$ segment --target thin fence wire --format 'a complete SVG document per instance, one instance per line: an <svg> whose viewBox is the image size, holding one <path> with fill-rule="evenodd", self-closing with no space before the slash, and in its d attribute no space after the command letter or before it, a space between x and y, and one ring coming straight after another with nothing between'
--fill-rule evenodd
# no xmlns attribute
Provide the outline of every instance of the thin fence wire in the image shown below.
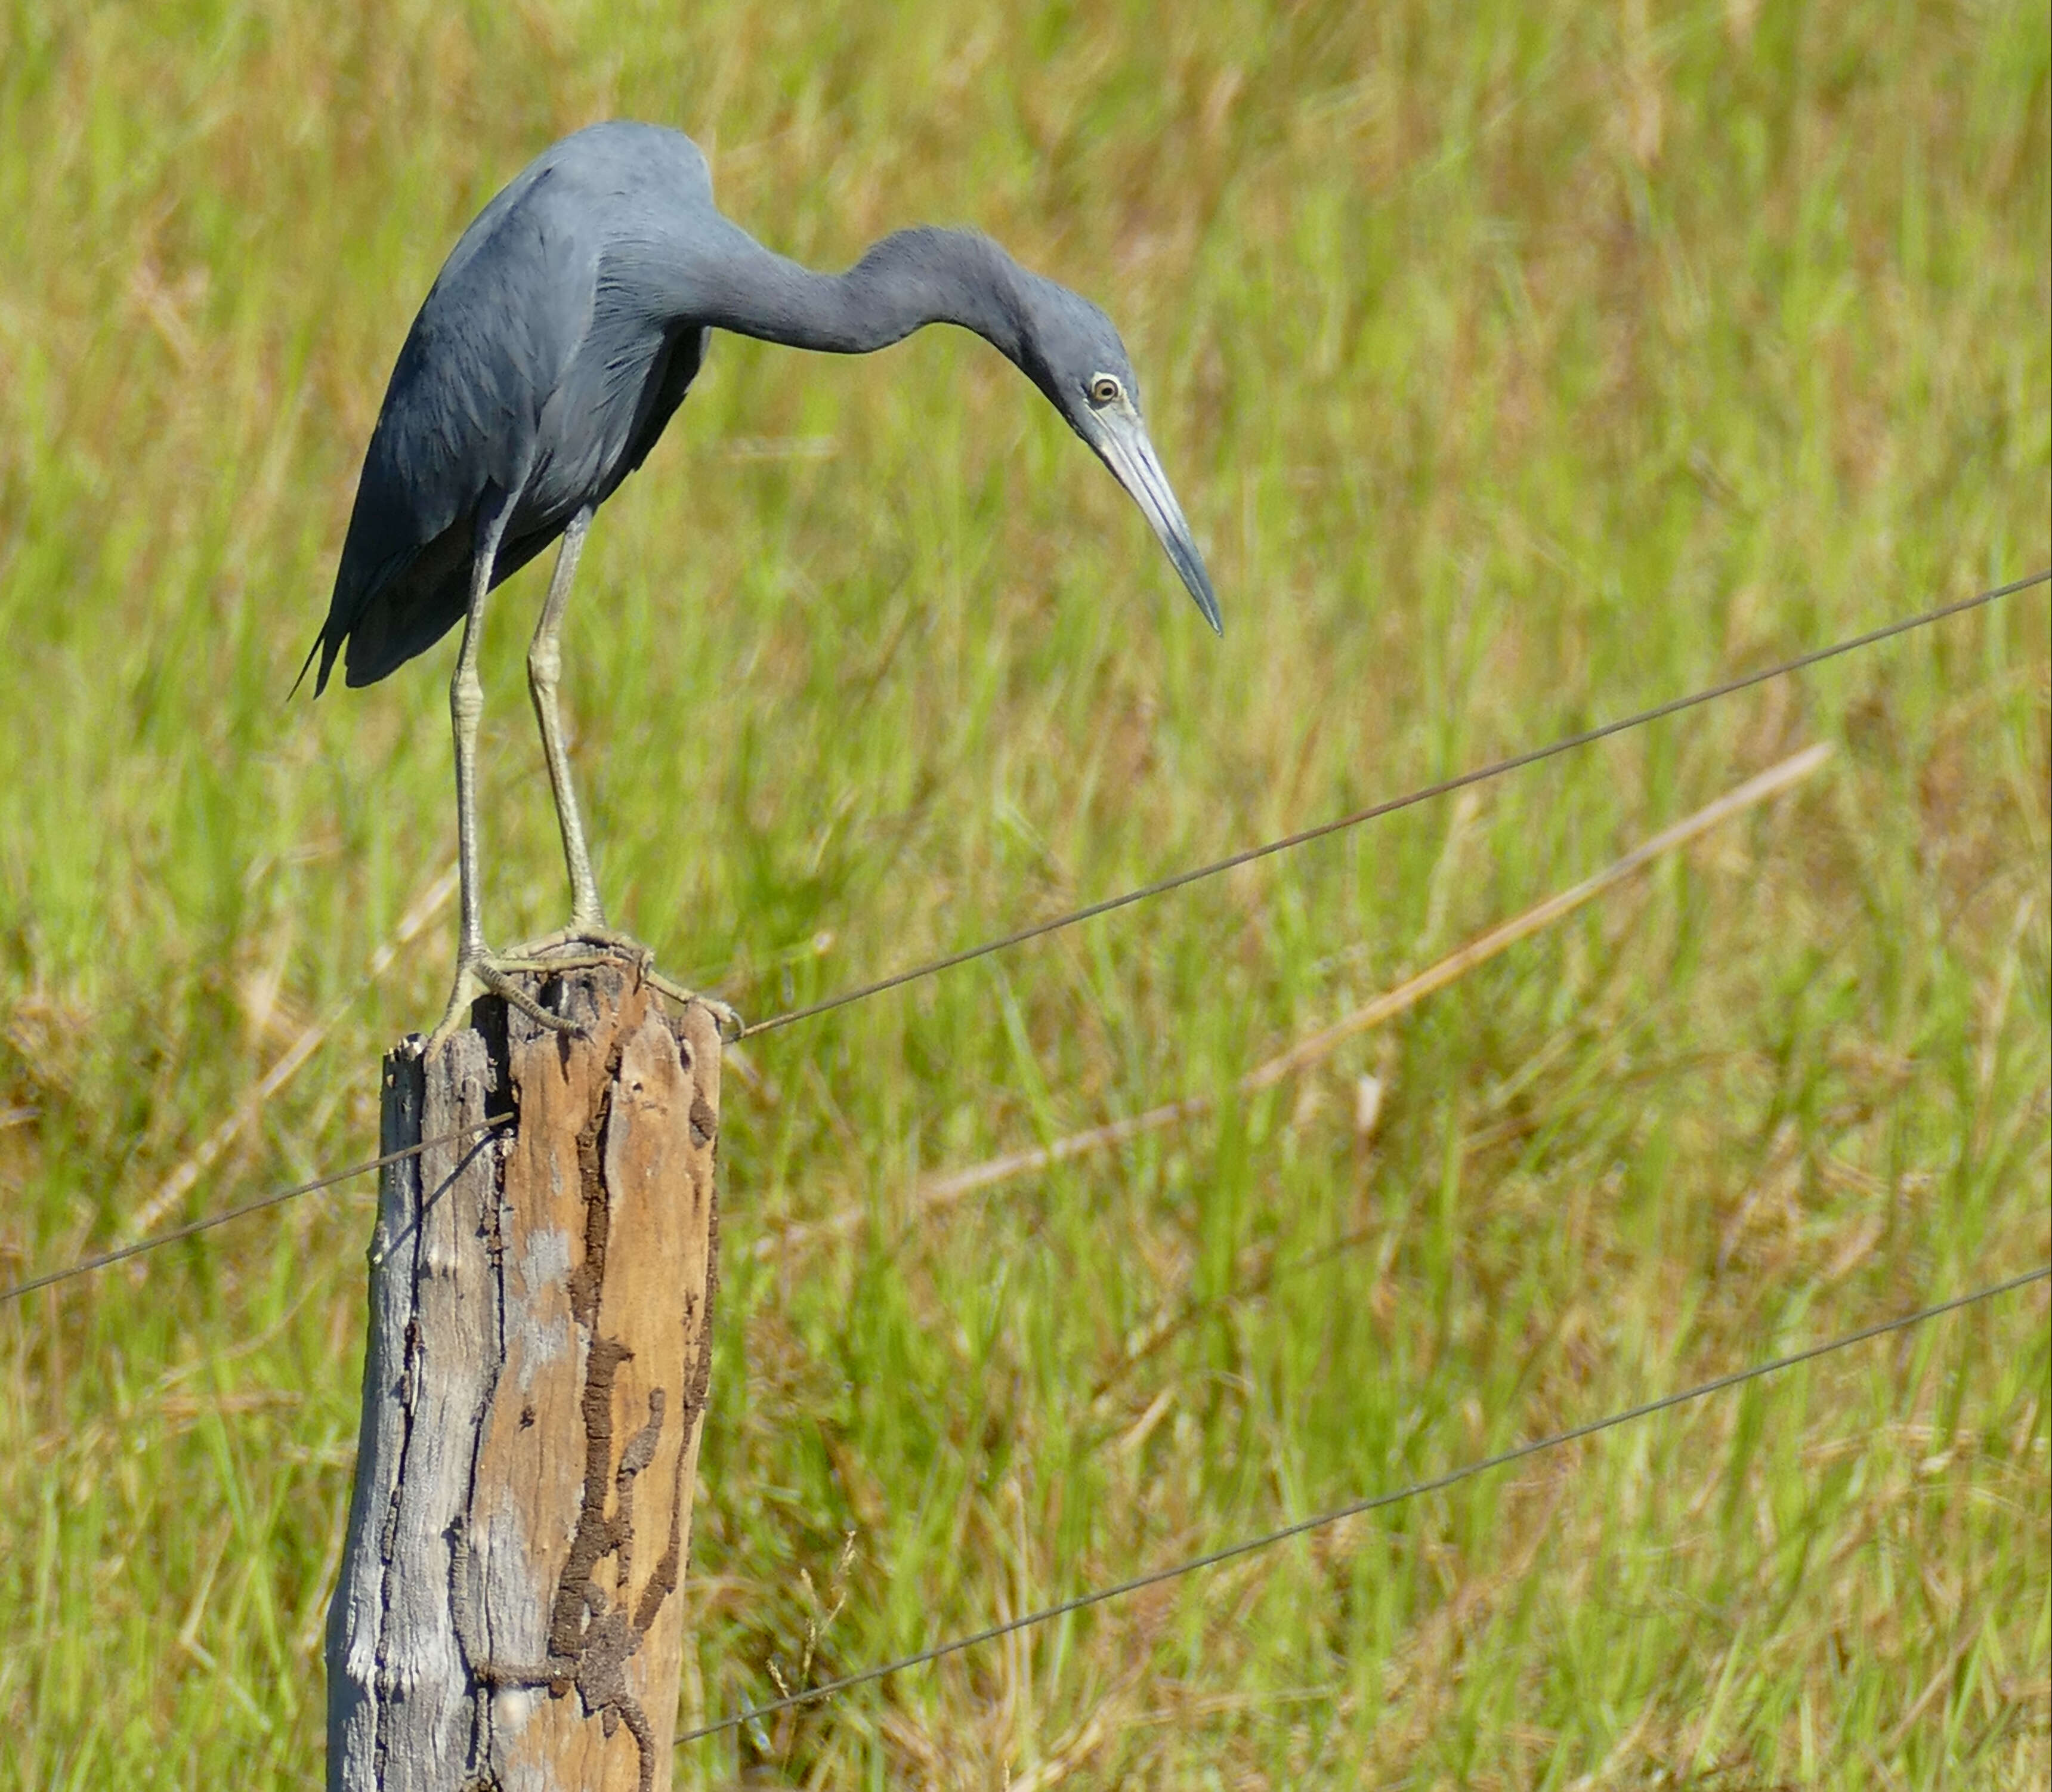
<svg viewBox="0 0 2052 1792"><path fill-rule="evenodd" d="M766 1034L856 1003L1087 921L1560 755L1964 613L2052 580L2052 569L2046 569L1703 689L1490 763L1297 832L1178 874L746 1026L740 1038ZM0 1305L362 1174L450 1140L446 1137L297 1185L0 1290Z"/></svg>
<svg viewBox="0 0 2052 1792"><path fill-rule="evenodd" d="M891 975L746 1025L739 1036L745 1039L780 1029L1258 861L1569 752L1968 611L2052 580L2050 568L1731 679L1497 761L1294 833L1236 853Z"/></svg>
<svg viewBox="0 0 2052 1792"><path fill-rule="evenodd" d="M1107 1585L946 1642L752 1707L679 1735L680 1747L837 1696L1119 1598L1254 1554L1351 1518L1423 1497L1535 1456L2021 1289L2052 1276L2051 1265L1514 1447L1422 1481L1354 1501L1223 1547ZM787 1027L1377 819L1948 618L2052 580L2050 569L1507 757L1351 813L756 1023L742 1030L744 1038ZM513 1124L507 1116L452 1132L316 1178L1 1289L0 1305L442 1147L484 1140Z"/></svg>
<svg viewBox="0 0 2052 1792"><path fill-rule="evenodd" d="M734 1713L678 1736L676 1746L694 1743L797 1708L805 1706L1102 1604L1268 1548L1349 1519L1451 1488L1466 1481L1635 1421L1659 1414L2018 1290L2052 1276L2052 1263L2008 1279L1800 1350L1534 1440L1401 1489L1359 1499L1341 1507L989 1626L981 1630Z"/></svg>
<svg viewBox="0 0 2052 1792"><path fill-rule="evenodd" d="M133 1243L84 1258L66 1267L0 1289L0 1305L76 1276L98 1270L157 1248L193 1236L240 1218L416 1157L430 1150L472 1140L511 1126L513 1119L507 1116L455 1131L270 1194Z"/></svg>

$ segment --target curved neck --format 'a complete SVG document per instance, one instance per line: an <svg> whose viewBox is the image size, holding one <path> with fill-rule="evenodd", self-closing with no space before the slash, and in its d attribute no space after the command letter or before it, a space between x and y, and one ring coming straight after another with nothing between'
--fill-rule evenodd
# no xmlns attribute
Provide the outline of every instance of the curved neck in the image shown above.
<svg viewBox="0 0 2052 1792"><path fill-rule="evenodd" d="M929 323L947 323L973 331L1018 364L1022 354L1022 271L994 241L974 233L922 227L897 232L872 245L855 267L840 275L816 273L770 252L743 236L716 269L708 269L693 315L698 323L762 340L831 353L864 354L889 346Z"/></svg>

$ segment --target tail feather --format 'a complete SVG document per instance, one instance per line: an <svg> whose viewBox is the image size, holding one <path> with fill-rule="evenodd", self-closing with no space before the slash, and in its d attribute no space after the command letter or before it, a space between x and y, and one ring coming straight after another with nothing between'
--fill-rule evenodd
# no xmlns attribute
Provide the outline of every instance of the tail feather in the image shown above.
<svg viewBox="0 0 2052 1792"><path fill-rule="evenodd" d="M315 696L324 691L337 657L343 657L346 686L354 689L376 683L432 646L463 618L468 608L471 568L471 526L465 519L423 546L397 557L359 585L350 575L347 550L330 613L294 683L295 693L318 655ZM535 557L562 533L560 522L530 530L501 546L492 570L495 587Z"/></svg>
<svg viewBox="0 0 2052 1792"><path fill-rule="evenodd" d="M344 663L346 686L354 689L377 682L430 647L464 617L467 605L467 579L461 566L437 581L409 578L387 589L358 616L349 633Z"/></svg>
<svg viewBox="0 0 2052 1792"><path fill-rule="evenodd" d="M316 654L319 652L325 642L325 629L315 640L288 694L288 702L296 696ZM315 695L318 697L324 688L327 679L327 664L324 663L316 683Z"/></svg>
<svg viewBox="0 0 2052 1792"><path fill-rule="evenodd" d="M315 696L324 692L339 656L343 659L346 683L353 687L375 682L433 643L464 613L467 531L458 526L420 547L403 550L367 573L358 569L347 544L328 615L295 683L295 691L318 655Z"/></svg>

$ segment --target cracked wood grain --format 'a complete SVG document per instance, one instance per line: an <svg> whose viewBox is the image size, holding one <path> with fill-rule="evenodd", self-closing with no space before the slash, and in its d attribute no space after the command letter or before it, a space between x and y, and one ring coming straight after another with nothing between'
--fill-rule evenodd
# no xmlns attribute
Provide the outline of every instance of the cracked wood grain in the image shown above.
<svg viewBox="0 0 2052 1792"><path fill-rule="evenodd" d="M582 1037L551 1034L492 1001L430 1062L397 1051L385 1066L384 1150L510 1112L511 1131L389 1168L374 1239L358 1464L343 1567L329 1621L329 1785L340 1792L626 1792L667 1788L684 1633L683 1583L699 1438L709 1386L716 1258L719 1039L712 1013L694 1003L674 1022L628 968L568 971L541 999L586 1023Z"/></svg>

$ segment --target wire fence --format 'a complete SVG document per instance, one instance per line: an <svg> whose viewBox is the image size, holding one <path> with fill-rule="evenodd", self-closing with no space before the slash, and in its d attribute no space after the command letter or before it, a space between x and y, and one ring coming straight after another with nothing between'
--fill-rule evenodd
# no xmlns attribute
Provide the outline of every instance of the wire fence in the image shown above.
<svg viewBox="0 0 2052 1792"><path fill-rule="evenodd" d="M681 1735L676 1740L680 1747L862 1687L1109 1602L1265 1550L1354 1517L1425 1497L1533 1457L1827 1356L1886 1335L1899 1332L2052 1277L2052 1263L2002 1281L1658 1398L1461 1465L1439 1476L1374 1495L1014 1618L944 1643L754 1706Z"/></svg>
<svg viewBox="0 0 2052 1792"><path fill-rule="evenodd" d="M2023 1289L2052 1277L2051 1264L1514 1446L1395 1489L1375 1493L928 1647L734 1712L679 1735L678 1747L698 1743L970 1651L988 1644L1276 1547L1346 1520L1431 1495L1517 1463ZM1290 850L1944 620L2052 580L2050 568L1501 759L1325 822L775 1015L744 1027L742 1038L775 1031ZM469 1144L475 1152L515 1121L501 1117L337 1170L0 1289L0 1305L441 1148ZM1357 1242L1347 1238L1312 1261Z"/></svg>
<svg viewBox="0 0 2052 1792"><path fill-rule="evenodd" d="M1400 796L1162 878L746 1026L742 1039L766 1034L867 1000L1087 921L1591 745L1991 604L2052 580L2052 567L1919 612L1423 786ZM383 1168L431 1148L511 1123L502 1120L344 1168L2 1289L1 1305Z"/></svg>
<svg viewBox="0 0 2052 1792"><path fill-rule="evenodd" d="M278 1191L144 1239L84 1258L70 1265L0 1290L0 1305L54 1285L113 1265L169 1244L202 1234L229 1222L397 1164L446 1145L457 1144L511 1126L512 1117L504 1117L427 1140L405 1148Z"/></svg>
<svg viewBox="0 0 2052 1792"><path fill-rule="evenodd" d="M744 1027L744 1039L810 1019L1256 862L1525 768L1963 613L2052 580L2050 568L1694 692L1491 762L1354 812L1114 896Z"/></svg>

